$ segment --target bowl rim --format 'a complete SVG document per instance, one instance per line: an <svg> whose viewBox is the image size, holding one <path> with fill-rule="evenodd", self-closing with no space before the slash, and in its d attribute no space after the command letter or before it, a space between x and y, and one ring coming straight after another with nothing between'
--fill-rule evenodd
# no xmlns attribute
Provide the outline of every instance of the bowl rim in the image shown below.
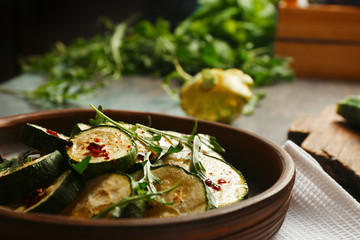
<svg viewBox="0 0 360 240"><path fill-rule="evenodd" d="M160 226L175 224L188 223L192 221L199 221L210 218L217 217L248 208L253 205L265 201L266 199L279 193L295 180L295 164L291 157L282 147L263 137L244 129L239 128L231 125L203 120L197 119L199 124L203 123L225 128L241 132L246 135L261 141L273 148L281 160L283 167L281 174L275 183L269 188L262 192L242 201L226 206L208 211L190 215L167 218L162 218L110 219L75 219L64 216L38 213L24 213L16 212L4 206L0 206L0 215L13 219L43 223L49 223L65 225L73 225L95 227L114 226L141 227L162 225ZM46 110L9 116L0 118L0 129L21 123L25 119L32 121L50 118L54 115L65 113L69 115L72 114L81 114L93 112L95 110L84 108L72 108L68 109ZM175 118L184 121L195 121L195 119L187 117L170 115L161 113L152 112L110 109L102 109L106 113L116 112L121 114L144 115L151 115L156 117ZM7 124L9 126L2 127Z"/></svg>

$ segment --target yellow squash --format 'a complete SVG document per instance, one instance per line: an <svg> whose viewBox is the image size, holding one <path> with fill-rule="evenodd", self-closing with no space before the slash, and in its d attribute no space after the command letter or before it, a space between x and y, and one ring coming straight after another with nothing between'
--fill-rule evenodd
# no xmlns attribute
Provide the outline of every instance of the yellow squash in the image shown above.
<svg viewBox="0 0 360 240"><path fill-rule="evenodd" d="M238 69L230 69L226 70L214 68L212 69L204 69L193 77L189 76L185 79L185 82L180 91L181 107L187 114L195 117L201 119L226 123L229 123L241 115L244 105L249 102L253 95L251 88L253 84L253 79L248 75Z"/></svg>

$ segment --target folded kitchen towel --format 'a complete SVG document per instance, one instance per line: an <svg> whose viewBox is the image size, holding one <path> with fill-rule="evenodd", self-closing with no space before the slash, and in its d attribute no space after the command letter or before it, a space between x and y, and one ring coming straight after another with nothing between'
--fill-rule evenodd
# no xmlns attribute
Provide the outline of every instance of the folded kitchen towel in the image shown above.
<svg viewBox="0 0 360 240"><path fill-rule="evenodd" d="M296 168L296 177L293 195L287 215L281 228L273 239L279 240L286 239L309 239L314 240L319 239L323 240L334 239L360 239L360 204L326 173L316 161L315 159L302 149L291 141L286 141L283 147L290 155L294 160Z"/></svg>

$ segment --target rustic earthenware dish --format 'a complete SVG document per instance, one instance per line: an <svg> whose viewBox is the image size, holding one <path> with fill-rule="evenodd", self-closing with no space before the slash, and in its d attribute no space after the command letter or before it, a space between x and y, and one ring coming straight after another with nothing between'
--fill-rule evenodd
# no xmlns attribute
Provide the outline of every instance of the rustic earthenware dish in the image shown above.
<svg viewBox="0 0 360 240"><path fill-rule="evenodd" d="M239 169L247 180L249 187L249 198L236 204L193 215L164 219L131 219L109 220L78 220L52 215L18 213L0 205L0 235L2 239L123 239L269 239L280 229L288 209L295 179L295 166L290 156L280 147L267 140L246 131L227 125L204 121L198 121L198 132L214 135L226 150L225 159ZM95 112L91 109L68 109L66 110L54 110L6 117L0 119L0 152L6 155L12 152L18 152L24 147L17 139L23 125L28 122L37 124L68 134L72 126L79 121L87 123L89 118L94 118ZM112 110L104 110L105 114L116 120L121 120L127 122L148 124L150 116L153 127L190 133L194 125L194 119L151 113Z"/></svg>

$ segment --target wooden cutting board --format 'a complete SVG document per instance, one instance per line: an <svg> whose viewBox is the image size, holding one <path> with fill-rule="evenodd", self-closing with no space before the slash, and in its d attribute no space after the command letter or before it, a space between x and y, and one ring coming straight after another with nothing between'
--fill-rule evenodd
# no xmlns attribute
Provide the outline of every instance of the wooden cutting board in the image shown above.
<svg viewBox="0 0 360 240"><path fill-rule="evenodd" d="M327 106L321 114L316 116L307 114L302 114L298 116L289 128L288 134L288 138L300 146L314 157L320 164L327 173L331 176L360 202L360 130L347 124L345 120L341 116L336 114L336 106Z"/></svg>

